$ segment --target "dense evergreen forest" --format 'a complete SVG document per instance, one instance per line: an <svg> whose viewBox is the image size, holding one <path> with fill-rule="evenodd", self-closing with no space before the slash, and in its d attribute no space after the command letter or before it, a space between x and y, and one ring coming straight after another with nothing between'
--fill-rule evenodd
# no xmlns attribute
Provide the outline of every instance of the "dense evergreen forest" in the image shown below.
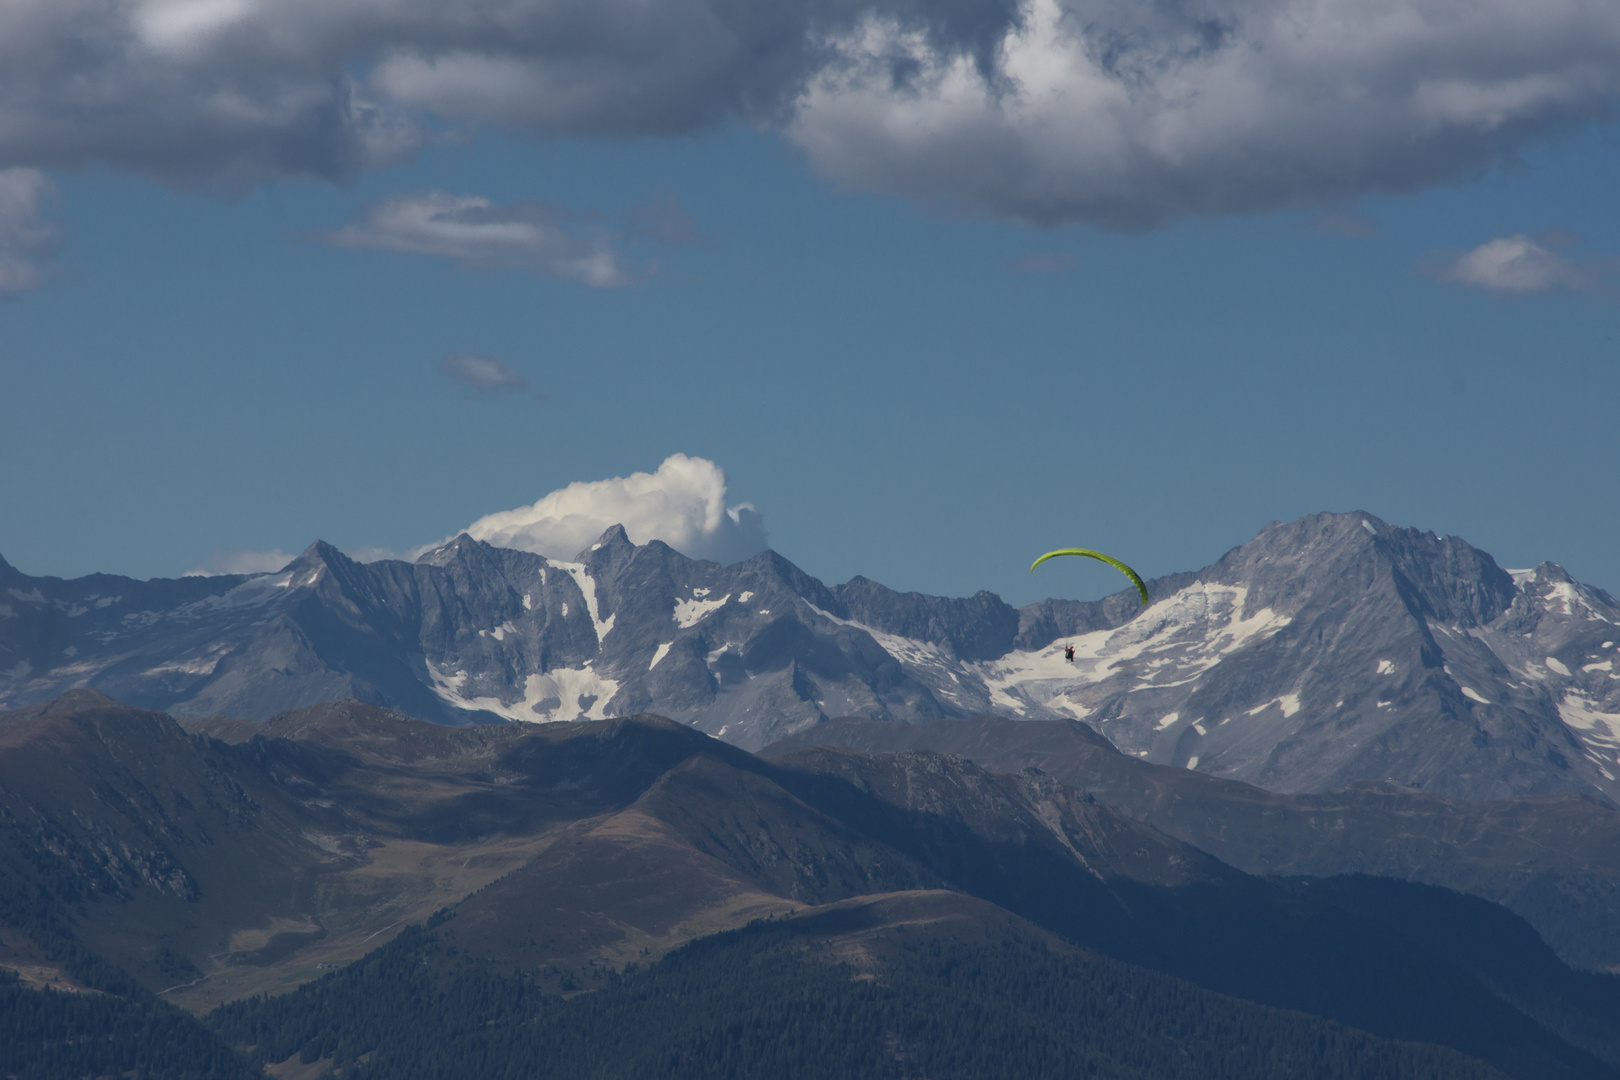
<svg viewBox="0 0 1620 1080"><path fill-rule="evenodd" d="M1247 1003L1087 953L1067 953L1011 931L978 943L896 928L875 972L850 966L823 942L792 923L766 923L700 940L647 967L612 976L597 991L566 996L541 991L533 977L469 959L429 930L412 930L362 961L284 996L244 1000L219 1008L209 1019L216 1031L266 1062L327 1060L347 1078L409 1080L569 1078L751 1080L830 1080L1051 1078L1055 1080L1481 1080L1501 1074L1448 1049L1382 1040L1318 1018Z"/></svg>
<svg viewBox="0 0 1620 1080"><path fill-rule="evenodd" d="M27 885L28 877L0 856L0 919L10 936L22 937L85 991L40 990L24 986L14 970L0 969L0 1076L8 1080L77 1080L81 1078L134 1077L143 1080L250 1080L264 1073L189 1013L166 1002L79 942L60 916L60 906L46 894Z"/></svg>
<svg viewBox="0 0 1620 1080"><path fill-rule="evenodd" d="M123 995L94 992L69 992L23 988L12 972L0 985L0 1075L10 1080L65 1080L125 1076L163 1080L251 1080L261 1072L219 1039L193 1016L146 993Z"/></svg>

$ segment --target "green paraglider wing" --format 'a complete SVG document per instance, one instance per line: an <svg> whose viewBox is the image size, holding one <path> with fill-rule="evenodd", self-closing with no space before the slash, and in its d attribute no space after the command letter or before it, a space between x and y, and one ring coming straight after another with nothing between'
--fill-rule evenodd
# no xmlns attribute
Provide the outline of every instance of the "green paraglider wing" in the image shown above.
<svg viewBox="0 0 1620 1080"><path fill-rule="evenodd" d="M1108 555L1088 549L1071 548L1051 551L1039 557L1031 566L1031 573L1043 562L1058 556L1084 556L1101 561L1117 569L1126 575L1135 586L1140 596L1142 605L1147 606L1149 602L1148 592L1144 582L1134 570L1124 563Z"/></svg>

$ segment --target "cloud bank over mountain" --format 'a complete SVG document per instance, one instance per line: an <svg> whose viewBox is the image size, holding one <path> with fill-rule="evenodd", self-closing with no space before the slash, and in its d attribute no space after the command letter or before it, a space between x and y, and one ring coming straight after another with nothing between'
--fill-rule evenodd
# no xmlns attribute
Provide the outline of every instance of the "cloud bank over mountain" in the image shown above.
<svg viewBox="0 0 1620 1080"><path fill-rule="evenodd" d="M214 552L184 573L185 577L272 573L278 571L296 558L297 554L275 549L266 551L244 550Z"/></svg>
<svg viewBox="0 0 1620 1080"><path fill-rule="evenodd" d="M578 554L614 524L623 524L631 540L641 545L657 538L692 558L708 559L728 564L747 558L769 546L762 517L749 502L728 506L726 475L713 461L677 453L667 458L654 473L637 472L625 477L571 483L528 506L484 516L464 530L473 537L498 546L535 552L551 558L566 559Z"/></svg>
<svg viewBox="0 0 1620 1080"><path fill-rule="evenodd" d="M960 211L1046 224L1078 222L1135 230L1186 215L1260 211L1451 182L1512 156L1529 141L1612 115L1620 85L1620 8L1605 0L1175 0L793 0L673 0L650 7L627 0L474 0L450 6L387 0L20 0L0 7L0 167L68 168L100 163L174 183L239 189L267 176L310 175L339 181L409 158L435 128L486 124L537 137L637 137L692 132L735 120L784 133L823 175L857 187L897 193Z"/></svg>

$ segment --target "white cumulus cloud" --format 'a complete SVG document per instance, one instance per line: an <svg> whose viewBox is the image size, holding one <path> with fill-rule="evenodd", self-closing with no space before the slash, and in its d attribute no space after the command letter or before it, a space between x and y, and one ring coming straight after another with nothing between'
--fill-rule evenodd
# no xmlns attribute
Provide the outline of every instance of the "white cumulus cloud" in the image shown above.
<svg viewBox="0 0 1620 1080"><path fill-rule="evenodd" d="M598 287L620 287L631 280L606 238L583 239L566 230L562 212L533 203L499 207L483 197L428 193L395 196L372 208L363 219L322 237L333 245L447 257L469 270L521 269L545 276L563 278Z"/></svg>
<svg viewBox="0 0 1620 1080"><path fill-rule="evenodd" d="M41 286L60 245L59 229L44 217L44 204L54 193L54 188L46 177L37 170L22 168L0 170L0 299Z"/></svg>
<svg viewBox="0 0 1620 1080"><path fill-rule="evenodd" d="M637 472L625 477L576 482L548 494L532 505L481 517L464 530L473 537L498 546L525 550L564 560L582 551L612 525L621 523L632 541L639 544L658 539L691 557L729 563L746 558L768 547L762 516L748 502L728 506L725 473L713 461L677 453L667 458L654 473Z"/></svg>
<svg viewBox="0 0 1620 1080"><path fill-rule="evenodd" d="M1561 292L1609 292L1602 262L1590 260L1582 261L1559 253L1526 234L1513 234L1486 242L1432 271L1438 280L1505 294L1527 294Z"/></svg>

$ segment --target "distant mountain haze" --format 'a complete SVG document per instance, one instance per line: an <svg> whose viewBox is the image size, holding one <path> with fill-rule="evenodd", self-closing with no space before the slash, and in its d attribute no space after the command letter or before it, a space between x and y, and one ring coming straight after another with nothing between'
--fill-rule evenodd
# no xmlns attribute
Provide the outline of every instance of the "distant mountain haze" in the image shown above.
<svg viewBox="0 0 1620 1080"><path fill-rule="evenodd" d="M652 711L753 750L845 715L911 725L982 715L1083 722L1130 756L1286 792L1324 792L1376 780L1474 800L1569 791L1620 799L1620 603L1550 564L1511 573L1462 540L1393 526L1360 511L1275 524L1205 569L1152 580L1145 610L1129 590L1099 601L1046 600L1017 610L986 591L962 600L895 592L862 577L828 588L770 550L730 566L687 558L659 541L637 546L616 526L569 563L459 537L416 560L359 564L319 541L276 574L144 581L101 575L71 580L29 577L0 561L0 705L16 708L83 686L179 716L222 715L257 720L304 705L350 697L441 723L594 719Z"/></svg>

